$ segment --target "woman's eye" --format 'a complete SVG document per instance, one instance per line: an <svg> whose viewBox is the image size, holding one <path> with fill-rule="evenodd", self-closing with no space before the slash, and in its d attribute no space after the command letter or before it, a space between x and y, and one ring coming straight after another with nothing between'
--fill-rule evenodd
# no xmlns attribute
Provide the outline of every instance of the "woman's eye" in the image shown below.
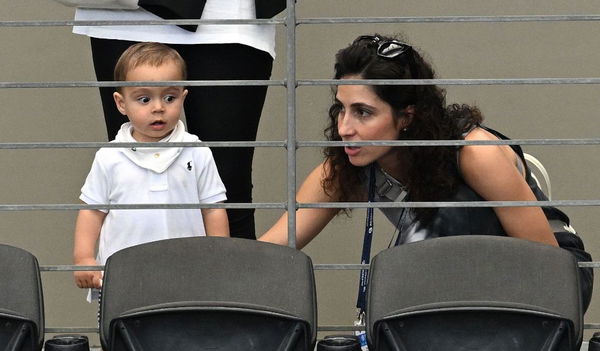
<svg viewBox="0 0 600 351"><path fill-rule="evenodd" d="M144 97L140 97L136 100L139 102L143 104L146 104L150 102L150 98L148 97L142 96Z"/></svg>
<svg viewBox="0 0 600 351"><path fill-rule="evenodd" d="M371 111L364 109L359 109L355 111L357 112L356 113L359 117L364 118L368 117L372 114Z"/></svg>
<svg viewBox="0 0 600 351"><path fill-rule="evenodd" d="M166 102L173 102L176 98L176 97L172 95L168 95L163 98L163 100Z"/></svg>

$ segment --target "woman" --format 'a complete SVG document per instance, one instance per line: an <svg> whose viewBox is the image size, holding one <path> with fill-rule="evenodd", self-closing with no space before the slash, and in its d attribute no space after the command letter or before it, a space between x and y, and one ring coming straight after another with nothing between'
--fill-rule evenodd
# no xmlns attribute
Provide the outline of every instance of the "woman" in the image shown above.
<svg viewBox="0 0 600 351"><path fill-rule="evenodd" d="M521 149L517 146L501 145L467 145L457 148L452 146L400 147L385 146L329 147L325 149L325 160L311 172L298 191L297 201L302 203L364 201L368 199L375 201L533 201L546 199L526 168ZM483 118L477 108L464 105L445 105L445 91L435 85L338 85L334 102L329 111L329 125L325 132L329 140L338 141L395 140L491 140L506 139L501 134L481 125ZM580 260L591 260L578 237L564 229L568 224L568 216L554 208L527 207L455 208L394 208L382 209L387 218L395 224L398 234L396 245L441 236L472 234L505 235L562 247L572 252ZM396 39L379 35L360 37L336 55L335 79L434 79L434 73L431 67L413 47ZM313 239L337 213L340 209L299 209L297 213L297 245L300 249ZM260 240L287 245L287 217L285 213L275 225L262 236ZM589 303L592 285L592 269L581 270L585 308Z"/></svg>

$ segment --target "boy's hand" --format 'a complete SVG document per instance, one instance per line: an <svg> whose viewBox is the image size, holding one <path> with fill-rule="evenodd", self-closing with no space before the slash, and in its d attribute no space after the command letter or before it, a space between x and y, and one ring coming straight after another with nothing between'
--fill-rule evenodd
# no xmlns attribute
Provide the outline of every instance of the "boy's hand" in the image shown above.
<svg viewBox="0 0 600 351"><path fill-rule="evenodd" d="M107 213L97 210L80 210L77 219L76 224L74 246L74 264L82 266L93 266L97 265L95 258L95 246L100 234L101 228ZM100 288L102 284L102 271L76 271L74 274L74 279L77 286L81 288Z"/></svg>
<svg viewBox="0 0 600 351"><path fill-rule="evenodd" d="M102 271L74 271L74 278L76 285L80 288L101 288L102 284ZM87 259L76 263L76 265L87 266L93 266L97 265L96 260L94 259Z"/></svg>

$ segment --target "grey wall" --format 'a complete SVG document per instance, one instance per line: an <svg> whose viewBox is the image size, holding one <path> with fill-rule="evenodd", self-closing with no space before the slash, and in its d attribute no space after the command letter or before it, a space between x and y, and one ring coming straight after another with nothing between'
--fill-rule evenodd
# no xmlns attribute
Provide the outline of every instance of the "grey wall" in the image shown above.
<svg viewBox="0 0 600 351"><path fill-rule="evenodd" d="M596 22L538 22L526 23L387 24L300 25L297 29L298 78L303 79L326 79L332 76L333 54L361 33L405 33L407 39L430 57L441 78L590 77L597 77L600 58L600 24ZM600 126L595 122L599 105L600 87L596 85L562 85L546 86L529 85L525 86L448 86L448 100L479 105L489 124L514 138L592 138L600 135ZM0 143L23 142L105 141L106 137L96 88L75 89L0 89ZM94 80L87 38L71 34L69 27L0 28L0 81L45 81ZM0 204L75 203L95 151L91 149L0 150ZM301 0L297 8L298 17L343 16L400 16L598 14L600 7L596 1L541 0L537 1L411 1ZM0 242L22 247L34 253L42 264L70 264L75 211L0 211ZM597 168L600 158L597 146L547 146L525 148L543 162L551 174L555 200L599 199ZM43 273L48 327L95 326L96 307L84 302L84 292L74 286L70 273ZM317 263L359 263L365 212L357 209L351 218L340 216L304 250ZM322 325L352 324L358 272L317 271L319 320ZM257 148L254 168L255 202L284 201L286 194L285 149ZM302 140L323 140L322 132L331 92L328 87L299 87L298 92L298 138ZM74 11L50 0L0 0L0 21L72 19ZM259 140L282 140L286 138L285 88L271 87L269 92L259 132ZM596 230L600 225L597 207L564 207L592 254L600 258L600 242ZM299 149L298 182L321 160L319 149ZM284 30L282 26L278 31L278 47L273 79L284 79L286 64ZM374 251L386 248L393 230L381 216L377 216ZM262 233L280 215L280 211L257 209L257 230ZM600 322L600 299L597 294L586 316L586 322Z"/></svg>

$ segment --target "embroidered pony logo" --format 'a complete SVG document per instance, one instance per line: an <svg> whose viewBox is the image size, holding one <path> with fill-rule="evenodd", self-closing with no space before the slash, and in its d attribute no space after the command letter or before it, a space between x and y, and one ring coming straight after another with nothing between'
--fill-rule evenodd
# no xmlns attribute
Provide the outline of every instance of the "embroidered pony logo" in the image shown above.
<svg viewBox="0 0 600 351"><path fill-rule="evenodd" d="M191 171L192 170L192 166L191 162L193 161L189 161L188 163L187 161L187 167L188 171Z"/></svg>

